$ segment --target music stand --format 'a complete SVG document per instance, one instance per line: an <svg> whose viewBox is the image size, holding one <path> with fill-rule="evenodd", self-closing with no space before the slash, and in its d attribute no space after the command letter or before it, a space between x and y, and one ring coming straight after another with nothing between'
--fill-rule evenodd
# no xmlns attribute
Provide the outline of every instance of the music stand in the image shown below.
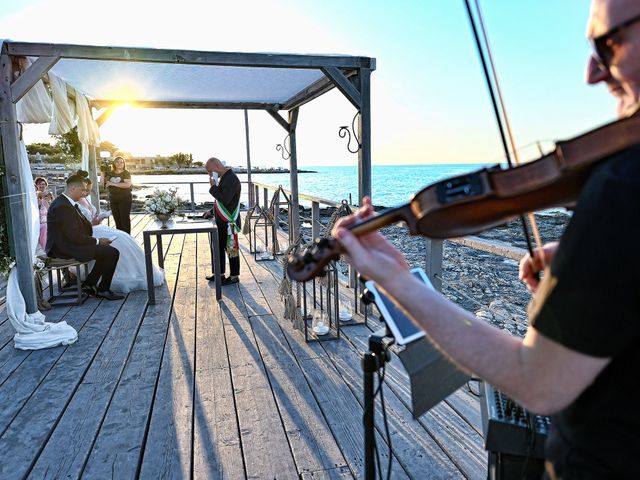
<svg viewBox="0 0 640 480"><path fill-rule="evenodd" d="M395 352L409 375L412 406L411 411L415 420L467 382L471 377L459 369L442 354L425 336L406 345ZM362 362L364 389L364 411L363 420L364 426L365 480L375 480L374 443L375 427L374 418L375 404L373 378L375 374L386 362L390 361L389 347L395 342L387 325L369 336L369 350L363 354ZM374 302L374 296L366 287L361 296L363 303L368 304ZM385 317L380 313L379 319L385 323Z"/></svg>
<svg viewBox="0 0 640 480"><path fill-rule="evenodd" d="M462 386L470 379L469 375L459 369L425 337L423 337L405 346L402 350L395 352L409 375L412 406L411 410L414 419L418 418Z"/></svg>

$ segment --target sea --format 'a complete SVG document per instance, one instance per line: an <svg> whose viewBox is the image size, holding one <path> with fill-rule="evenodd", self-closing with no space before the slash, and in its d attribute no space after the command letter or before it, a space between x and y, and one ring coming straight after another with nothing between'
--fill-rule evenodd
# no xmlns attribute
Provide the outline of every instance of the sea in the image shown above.
<svg viewBox="0 0 640 480"><path fill-rule="evenodd" d="M372 198L374 205L389 207L400 205L408 202L412 196L423 188L439 180L480 169L484 165L474 164L446 164L442 165L372 165ZM358 201L358 166L304 166L303 169L315 172L298 174L299 193L337 202L350 199L356 205ZM132 179L133 185L145 187L134 192L137 198L142 199L156 188L165 189L176 187L181 198L190 200L190 182L202 182L194 185L194 197L197 204L212 200L208 192L209 186L206 174L186 174L184 175L133 175ZM276 173L274 174L252 174L252 181L277 187L281 185L288 190L290 186L289 173ZM243 194L241 201L247 202L247 189L243 187ZM247 174L238 174L241 181L247 181ZM302 205L309 206L309 202L301 200Z"/></svg>

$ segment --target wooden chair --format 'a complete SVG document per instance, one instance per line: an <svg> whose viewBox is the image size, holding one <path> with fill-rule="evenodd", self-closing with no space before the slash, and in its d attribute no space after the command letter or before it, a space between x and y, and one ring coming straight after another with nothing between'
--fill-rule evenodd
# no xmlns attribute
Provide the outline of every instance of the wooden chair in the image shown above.
<svg viewBox="0 0 640 480"><path fill-rule="evenodd" d="M88 262L82 262L75 259L64 259L45 257L38 257L45 262L46 267L41 272L48 274L48 282L49 298L47 300L51 306L74 306L83 304L88 296L82 289L82 281L81 268L83 267L85 278L88 274ZM74 285L63 286L63 276L60 272L64 269L70 269L75 268L76 281ZM53 275L55 271L57 283L56 284L57 294L54 294L53 281Z"/></svg>

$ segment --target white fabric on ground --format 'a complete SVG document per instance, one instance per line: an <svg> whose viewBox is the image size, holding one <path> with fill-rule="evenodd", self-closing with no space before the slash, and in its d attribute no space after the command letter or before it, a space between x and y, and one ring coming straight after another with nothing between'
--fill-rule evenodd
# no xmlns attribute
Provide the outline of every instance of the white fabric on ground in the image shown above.
<svg viewBox="0 0 640 480"><path fill-rule="evenodd" d="M16 268L11 271L7 285L6 302L9 321L16 331L14 338L14 347L18 349L29 350L48 348L60 345L68 345L73 343L78 339L77 331L64 321L56 323L45 322L45 317L39 310L32 314L26 314L26 306L18 285Z"/></svg>

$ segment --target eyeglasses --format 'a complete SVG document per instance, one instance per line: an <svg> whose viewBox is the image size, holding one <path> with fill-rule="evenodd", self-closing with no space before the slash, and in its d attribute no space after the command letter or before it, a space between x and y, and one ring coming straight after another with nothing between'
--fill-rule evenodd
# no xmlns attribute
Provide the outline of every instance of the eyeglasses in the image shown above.
<svg viewBox="0 0 640 480"><path fill-rule="evenodd" d="M640 15L637 15L610 30L604 34L589 40L593 49L593 57L603 69L608 69L613 56L612 50L609 44L609 40L615 35L636 22L640 21Z"/></svg>

